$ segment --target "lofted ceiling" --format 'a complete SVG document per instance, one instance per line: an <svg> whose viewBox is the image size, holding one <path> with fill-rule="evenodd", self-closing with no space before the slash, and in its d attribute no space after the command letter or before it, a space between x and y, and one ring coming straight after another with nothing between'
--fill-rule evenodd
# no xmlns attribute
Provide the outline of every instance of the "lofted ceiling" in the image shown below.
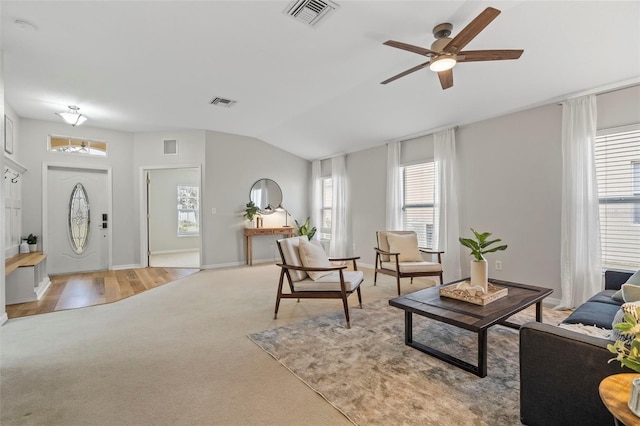
<svg viewBox="0 0 640 426"><path fill-rule="evenodd" d="M352 152L442 127L467 123L550 102L594 88L640 83L640 1L336 1L339 7L316 27L309 27L283 13L290 1L1 1L4 70L5 99L20 117L52 121L60 120L54 113L76 104L88 118L87 126L133 132L205 129L255 137L306 159L324 158L339 153ZM525 49L520 60L461 63L454 68L454 87L442 91L436 74L426 68L384 86L379 82L425 61L423 56L382 45L388 39L429 47L434 40L431 30L437 24L448 21L454 25L452 37L489 5L503 12L467 46L467 50L494 49ZM209 104L216 96L238 101L231 109ZM27 20L36 30L17 26L15 20Z"/></svg>

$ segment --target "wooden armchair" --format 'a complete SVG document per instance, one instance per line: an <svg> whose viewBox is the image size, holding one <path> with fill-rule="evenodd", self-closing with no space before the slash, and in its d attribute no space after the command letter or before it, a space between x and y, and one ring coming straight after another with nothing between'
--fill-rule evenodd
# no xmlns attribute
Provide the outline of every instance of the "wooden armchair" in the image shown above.
<svg viewBox="0 0 640 426"><path fill-rule="evenodd" d="M277 241L282 263L277 264L281 268L274 316L276 320L281 299L290 298L300 299L305 298L333 298L342 300L346 321L346 328L350 328L350 321L347 297L353 293L357 293L360 308L362 308L362 301L360 287L363 281L363 272L357 270L356 260L360 257L334 258L328 258L319 243L309 242L306 236L282 239ZM346 271L347 266L333 266L330 262L347 262L352 261L353 271ZM285 276L288 280L289 293L283 291Z"/></svg>
<svg viewBox="0 0 640 426"><path fill-rule="evenodd" d="M376 255L374 278L374 285L376 285L378 272L379 273L396 277L398 295L401 295L400 278L410 277L413 283L413 277L438 276L441 284L443 283L443 276L441 256L444 252L427 250L417 247L417 234L413 231L379 231L376 233L378 246L374 248ZM421 253L432 255L437 255L437 262L425 261L422 257Z"/></svg>

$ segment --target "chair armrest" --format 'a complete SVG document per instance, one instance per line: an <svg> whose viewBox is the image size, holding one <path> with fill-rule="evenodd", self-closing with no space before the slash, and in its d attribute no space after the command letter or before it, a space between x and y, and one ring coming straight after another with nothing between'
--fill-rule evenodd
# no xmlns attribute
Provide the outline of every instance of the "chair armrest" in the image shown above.
<svg viewBox="0 0 640 426"><path fill-rule="evenodd" d="M360 256L355 256L357 257L353 257L335 258L328 258L329 261L345 261L356 260L360 259Z"/></svg>
<svg viewBox="0 0 640 426"><path fill-rule="evenodd" d="M320 272L325 271L336 271L348 268L345 265L322 268L314 267L309 267L289 265L281 264L276 265L284 269L288 269L302 271Z"/></svg>
<svg viewBox="0 0 640 426"><path fill-rule="evenodd" d="M522 325L520 329L520 418L522 423L532 426L589 425L603 425L612 423L612 417L600 399L598 389L600 381L609 375L630 371L616 362L607 362L615 356L607 350L606 345L612 341L582 334L547 324L531 322Z"/></svg>
<svg viewBox="0 0 640 426"><path fill-rule="evenodd" d="M378 248L374 247L374 249L377 253L381 255L394 256L399 256L400 254L401 253L396 253L388 252L381 250Z"/></svg>
<svg viewBox="0 0 640 426"><path fill-rule="evenodd" d="M428 250L429 249L423 248L419 248L419 251L423 253L432 254L443 254L446 252L442 251Z"/></svg>

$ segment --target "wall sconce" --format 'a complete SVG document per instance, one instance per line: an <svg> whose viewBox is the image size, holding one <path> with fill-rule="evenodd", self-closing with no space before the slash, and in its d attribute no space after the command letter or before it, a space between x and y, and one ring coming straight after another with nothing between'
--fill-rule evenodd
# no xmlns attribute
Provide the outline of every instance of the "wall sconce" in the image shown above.
<svg viewBox="0 0 640 426"><path fill-rule="evenodd" d="M68 107L70 111L55 113L55 114L61 117L66 123L71 125L75 127L80 125L88 119L77 111L79 111L79 107L71 105Z"/></svg>

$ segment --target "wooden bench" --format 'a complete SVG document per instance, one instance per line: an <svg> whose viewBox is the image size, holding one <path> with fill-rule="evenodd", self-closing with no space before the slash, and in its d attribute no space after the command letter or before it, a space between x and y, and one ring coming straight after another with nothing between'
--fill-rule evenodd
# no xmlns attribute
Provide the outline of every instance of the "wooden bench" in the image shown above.
<svg viewBox="0 0 640 426"><path fill-rule="evenodd" d="M5 260L5 286L6 304L13 304L22 303L39 300L50 285L50 281L46 273L46 255L41 252L32 252L34 253L17 254Z"/></svg>

